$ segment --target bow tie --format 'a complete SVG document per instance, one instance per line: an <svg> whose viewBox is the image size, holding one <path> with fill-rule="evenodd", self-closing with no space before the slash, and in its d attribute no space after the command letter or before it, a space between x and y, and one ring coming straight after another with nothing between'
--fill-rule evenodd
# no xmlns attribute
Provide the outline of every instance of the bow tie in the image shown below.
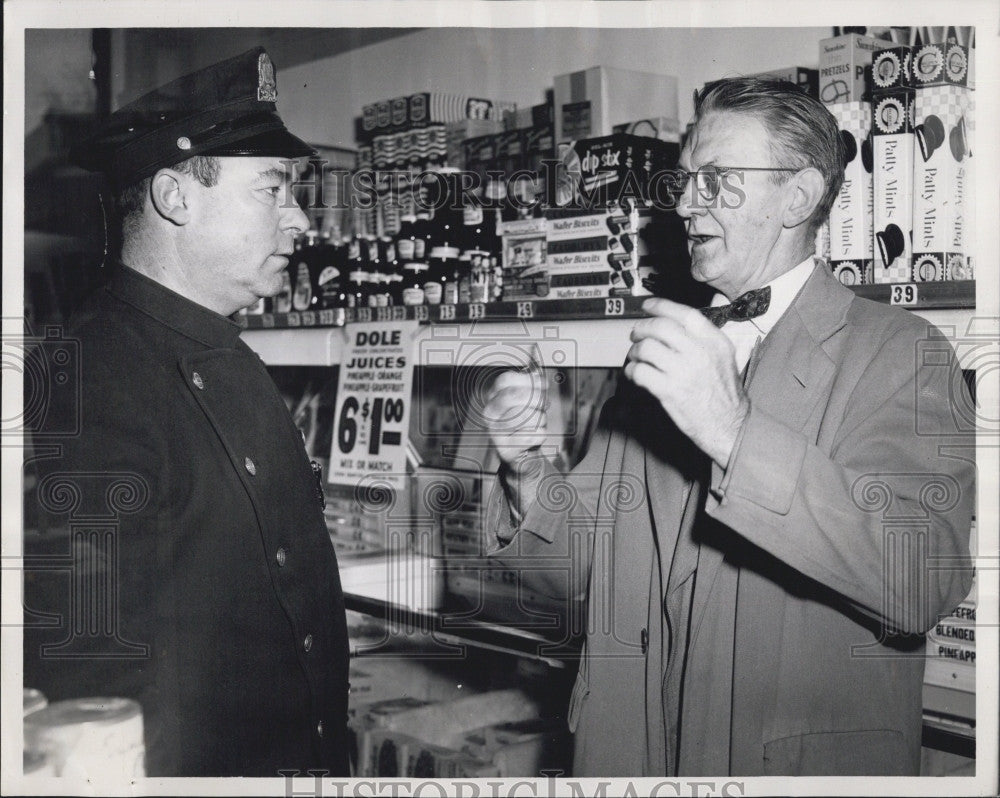
<svg viewBox="0 0 1000 798"><path fill-rule="evenodd" d="M728 321L746 321L762 315L767 311L770 303L771 293L770 285L762 288L749 291L740 296L730 304L721 306L700 308L700 310L712 323L721 328Z"/></svg>

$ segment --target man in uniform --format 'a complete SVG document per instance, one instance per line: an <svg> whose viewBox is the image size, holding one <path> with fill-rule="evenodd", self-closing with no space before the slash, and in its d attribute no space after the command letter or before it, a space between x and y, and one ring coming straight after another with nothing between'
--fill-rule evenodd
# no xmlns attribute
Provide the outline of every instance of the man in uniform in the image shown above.
<svg viewBox="0 0 1000 798"><path fill-rule="evenodd" d="M287 131L276 110L274 65L260 47L164 85L116 111L92 139L75 149L72 158L81 166L106 173L114 186L123 226L121 264L112 280L77 311L64 337L79 344L79 403L51 407L52 419L78 418L79 434L63 442L59 455L41 462L37 499L50 520L46 535L26 541L25 686L39 688L51 700L88 696L125 696L139 701L143 713L147 776L271 776L312 769L345 776L348 648L344 605L337 564L322 515L322 492L298 431L259 357L242 342L233 313L279 291L295 236L307 228L307 218L291 198L289 161L313 150ZM69 573L42 568L71 552Z"/></svg>
<svg viewBox="0 0 1000 798"><path fill-rule="evenodd" d="M826 219L844 176L837 124L824 107L791 84L740 77L709 84L698 97L696 120L679 159L683 177L678 209L687 226L692 275L719 292L704 312L657 298L643 304L649 316L636 324L618 393L606 406L587 456L567 478L557 473L536 449L544 439L544 397L537 375L509 372L497 378L487 412L501 462L501 489L493 492L487 526L495 556L556 596L587 595L587 637L568 718L576 740L574 775L914 775L919 774L924 633L968 595L972 578L968 544L973 497L972 435L956 421L971 408L950 344L931 326L907 311L860 299L813 259L815 229Z"/></svg>

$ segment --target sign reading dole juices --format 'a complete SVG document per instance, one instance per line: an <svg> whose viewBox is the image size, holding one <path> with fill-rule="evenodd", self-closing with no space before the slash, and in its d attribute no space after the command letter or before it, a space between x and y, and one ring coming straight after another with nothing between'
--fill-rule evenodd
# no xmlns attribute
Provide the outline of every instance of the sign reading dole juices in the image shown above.
<svg viewBox="0 0 1000 798"><path fill-rule="evenodd" d="M403 488L413 377L413 343L419 324L415 321L353 323L346 328L347 342L340 366L328 482L352 486L366 477L379 475L396 488Z"/></svg>

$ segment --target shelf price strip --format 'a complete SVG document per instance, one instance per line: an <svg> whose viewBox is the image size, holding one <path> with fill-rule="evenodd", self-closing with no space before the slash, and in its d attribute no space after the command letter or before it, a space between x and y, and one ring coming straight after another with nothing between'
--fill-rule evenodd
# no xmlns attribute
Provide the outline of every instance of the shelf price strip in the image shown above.
<svg viewBox="0 0 1000 798"><path fill-rule="evenodd" d="M419 328L418 321L358 323L347 328L348 343L345 348L339 374L335 415L335 432L331 446L329 482L352 486L376 476L378 481L402 490L404 483L411 392L413 381L413 353L415 337Z"/></svg>

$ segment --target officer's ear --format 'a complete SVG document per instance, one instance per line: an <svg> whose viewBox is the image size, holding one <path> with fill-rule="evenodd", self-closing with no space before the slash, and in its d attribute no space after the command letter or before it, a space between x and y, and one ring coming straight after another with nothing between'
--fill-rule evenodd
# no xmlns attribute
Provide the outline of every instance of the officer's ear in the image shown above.
<svg viewBox="0 0 1000 798"><path fill-rule="evenodd" d="M784 214L783 223L785 227L796 227L811 218L815 209L821 201L825 192L825 181L821 172L813 166L801 170L791 177L786 186L790 193Z"/></svg>
<svg viewBox="0 0 1000 798"><path fill-rule="evenodd" d="M151 200L156 211L160 216L176 225L185 225L190 219L191 211L187 194L189 186L185 175L172 169L164 168L155 173L151 181Z"/></svg>

